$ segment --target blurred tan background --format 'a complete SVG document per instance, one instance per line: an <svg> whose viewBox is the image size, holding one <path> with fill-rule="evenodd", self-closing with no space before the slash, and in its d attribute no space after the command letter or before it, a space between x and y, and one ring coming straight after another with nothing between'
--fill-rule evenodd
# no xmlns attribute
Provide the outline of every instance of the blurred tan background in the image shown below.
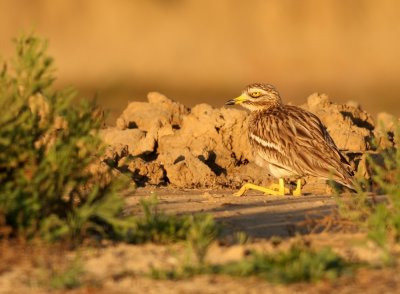
<svg viewBox="0 0 400 294"><path fill-rule="evenodd" d="M323 0L160 0L0 0L0 51L3 57L10 56L13 47L10 40L20 32L33 30L50 41L50 53L55 57L58 70L57 86L72 85L79 89L81 94L91 98L97 92L100 103L111 111L111 119L115 118L126 105L128 101L144 99L147 91L159 91L189 106L204 102L220 107L227 99L237 96L246 84L257 81L269 82L277 86L286 102L303 103L308 95L314 92L325 92L338 103L353 100L358 101L368 111L374 114L383 110L400 116L400 80L400 2L395 0Z"/></svg>

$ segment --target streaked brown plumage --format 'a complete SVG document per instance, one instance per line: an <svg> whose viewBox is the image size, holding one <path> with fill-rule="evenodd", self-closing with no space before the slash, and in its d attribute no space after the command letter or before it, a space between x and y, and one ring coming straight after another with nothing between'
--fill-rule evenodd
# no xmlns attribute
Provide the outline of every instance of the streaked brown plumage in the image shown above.
<svg viewBox="0 0 400 294"><path fill-rule="evenodd" d="M249 131L249 140L255 154L257 164L267 169L269 173L275 177L280 178L312 176L324 179L331 179L352 189L352 170L347 160L340 152L325 127L317 116L301 108L283 104L279 94L272 85L255 83L248 86L238 98L228 101L227 105L238 104L250 110Z"/></svg>

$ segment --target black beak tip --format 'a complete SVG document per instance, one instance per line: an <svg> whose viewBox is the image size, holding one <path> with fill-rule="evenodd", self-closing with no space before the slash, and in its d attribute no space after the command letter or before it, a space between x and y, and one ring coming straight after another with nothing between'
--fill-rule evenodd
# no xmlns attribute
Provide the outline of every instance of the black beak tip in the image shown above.
<svg viewBox="0 0 400 294"><path fill-rule="evenodd" d="M233 99L229 100L224 104L227 105L234 105L235 104L235 100Z"/></svg>

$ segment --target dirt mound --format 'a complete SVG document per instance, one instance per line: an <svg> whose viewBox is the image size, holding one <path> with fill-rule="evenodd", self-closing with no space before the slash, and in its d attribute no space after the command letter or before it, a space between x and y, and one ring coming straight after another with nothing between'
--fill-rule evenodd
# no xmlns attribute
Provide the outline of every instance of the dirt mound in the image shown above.
<svg viewBox="0 0 400 294"><path fill-rule="evenodd" d="M101 131L101 135L110 148L107 160L113 162L114 166L124 171L130 171L134 180L140 185L170 185L181 188L204 187L224 187L237 188L247 181L259 184L268 184L271 180L264 170L255 165L247 137L248 112L232 108L214 108L206 104L199 104L190 109L179 103L171 100L159 93L153 92L148 94L148 102L131 102L117 120L116 127L110 127ZM312 94L302 107L316 114L323 121L339 148L352 154L361 154L371 148L370 142L374 135L375 125L371 116L354 103L350 103L342 105L331 102L325 94Z"/></svg>
<svg viewBox="0 0 400 294"><path fill-rule="evenodd" d="M370 149L370 141L373 136L374 122L372 116L365 111L362 110L360 106L355 103L341 104L337 104L330 101L327 95L315 93L309 96L305 105L302 105L303 108L310 111L318 116L327 128L339 149L342 150L357 152L364 151Z"/></svg>

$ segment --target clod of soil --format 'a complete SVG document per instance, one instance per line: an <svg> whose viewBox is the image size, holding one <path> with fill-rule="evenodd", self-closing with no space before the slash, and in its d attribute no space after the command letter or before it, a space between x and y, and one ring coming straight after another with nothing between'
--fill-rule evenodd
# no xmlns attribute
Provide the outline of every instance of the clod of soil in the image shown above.
<svg viewBox="0 0 400 294"><path fill-rule="evenodd" d="M179 188L208 187L223 187L236 188L248 181L258 184L267 184L273 180L265 171L253 163L253 156L247 137L248 112L232 108L214 108L206 104L199 104L190 109L179 103L171 100L159 93L151 92L148 96L148 102L131 102L116 121L116 126L107 128L101 131L101 136L109 146L109 154L115 154L106 158L121 170L129 170L138 185L168 185ZM338 104L331 102L326 94L313 94L307 98L307 103L301 106L317 115L325 125L339 148L345 153L348 153L354 167L358 165L362 154L371 150L371 141L378 133L382 137L388 130L381 128L376 131L373 118L356 103ZM392 117L382 115L386 121L393 121ZM324 185L319 192L327 191ZM317 180L310 178L308 182Z"/></svg>
<svg viewBox="0 0 400 294"><path fill-rule="evenodd" d="M337 104L330 101L327 95L315 93L307 98L307 104L301 106L305 109L310 111L318 116L324 124L340 150L352 151L354 152L365 151L370 149L369 142L373 135L374 123L372 116L353 103L347 104Z"/></svg>

